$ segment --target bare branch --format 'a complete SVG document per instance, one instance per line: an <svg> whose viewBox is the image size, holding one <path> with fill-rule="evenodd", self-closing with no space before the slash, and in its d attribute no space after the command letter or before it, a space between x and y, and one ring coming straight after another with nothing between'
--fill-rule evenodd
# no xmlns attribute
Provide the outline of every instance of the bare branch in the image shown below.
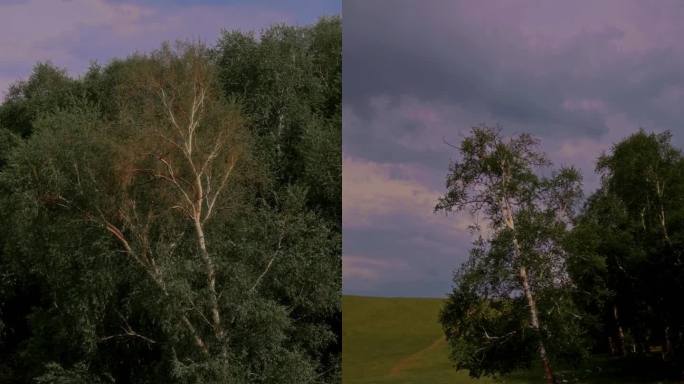
<svg viewBox="0 0 684 384"><path fill-rule="evenodd" d="M169 116L169 118L172 124L179 132L182 136L182 131L179 125L176 120L171 107L169 103L167 101L167 96L162 86L160 90L161 94L161 100Z"/></svg>
<svg viewBox="0 0 684 384"><path fill-rule="evenodd" d="M170 180L177 188L181 193L190 207L195 207L190 197L183 187L181 186L176 178L175 173L171 165L167 160L160 156L159 159L163 164L165 164L170 177L171 178L166 180Z"/></svg>
<svg viewBox="0 0 684 384"><path fill-rule="evenodd" d="M275 251L272 256L263 272L259 275L252 287L250 288L250 292L254 291L260 282L270 269L274 261L280 252L282 246L282 242L284 238L284 229L279 236L277 247Z"/></svg>
<svg viewBox="0 0 684 384"><path fill-rule="evenodd" d="M131 330L124 330L124 333L112 335L100 338L98 341L101 342L107 341L111 339L123 337L136 337L141 339L151 344L155 344L157 342L156 341Z"/></svg>
<svg viewBox="0 0 684 384"><path fill-rule="evenodd" d="M204 218L202 221L204 222L209 219L212 213L215 204L220 194L226 185L229 178L237 162L237 159L234 154L231 158L231 162L228 169L225 174L221 182L213 196L208 206L208 208Z"/></svg>
<svg viewBox="0 0 684 384"><path fill-rule="evenodd" d="M114 338L125 337L134 337L139 338L151 344L155 344L156 341L137 332L133 330L128 322L123 315L117 311L117 313L122 321L123 321L126 327L121 327L124 333L103 337L98 340L101 342L106 341Z"/></svg>

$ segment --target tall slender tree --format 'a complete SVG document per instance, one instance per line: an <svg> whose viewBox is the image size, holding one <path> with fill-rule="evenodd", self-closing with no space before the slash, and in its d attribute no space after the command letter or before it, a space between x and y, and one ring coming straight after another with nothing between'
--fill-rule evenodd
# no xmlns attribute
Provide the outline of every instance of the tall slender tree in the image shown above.
<svg viewBox="0 0 684 384"><path fill-rule="evenodd" d="M538 150L538 141L527 133L506 139L499 128L474 127L470 136L466 137L458 148L460 159L451 164L447 178L447 191L435 207L437 211L469 210L473 214L485 214L492 234L490 240L480 239L479 250L471 254L472 265L481 265L495 261L496 272L470 274L467 263L464 271L457 275L456 288L443 312L442 323L456 352L470 333L458 327L468 322L468 318L478 314L477 308L506 305L517 297L523 299L528 312L521 331L513 330L505 335L492 335L486 330L482 330L479 340L500 342L516 334L521 335L528 326L537 344L536 349L543 365L547 383L555 382L547 341L549 331L556 323L543 324L540 305L544 305L544 313L556 306L560 308L560 299L546 300L554 295L546 294L569 284L560 242L565 226L572 220L574 209L581 195L579 174L574 168L562 168L547 179L538 175L539 168L551 165L544 154ZM474 310L454 311L463 297L464 289L470 293ZM468 369L479 374L481 366L492 362L473 360ZM493 365L489 371L502 371L512 366ZM489 354L489 358L507 358L497 354ZM511 284L510 278L517 275L517 284ZM498 314L507 312L499 307ZM497 278L489 279L493 274Z"/></svg>

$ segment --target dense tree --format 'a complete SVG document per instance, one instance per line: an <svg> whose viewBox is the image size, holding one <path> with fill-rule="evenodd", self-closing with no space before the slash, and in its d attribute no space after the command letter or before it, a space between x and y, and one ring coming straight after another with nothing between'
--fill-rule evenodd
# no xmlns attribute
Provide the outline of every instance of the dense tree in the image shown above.
<svg viewBox="0 0 684 384"><path fill-rule="evenodd" d="M313 333L303 332L295 336L303 341L319 337L320 322L324 321L336 330L337 339L320 358L334 362L337 368L326 374L331 377L340 375L339 354L341 347L341 306L334 310L321 312L318 308L330 302L340 303L337 296L341 288L341 129L341 20L337 17L322 19L312 27L277 26L258 36L236 32L224 32L215 52L219 70L219 82L225 96L240 101L255 143L255 156L274 182L274 189L285 193L293 184L307 192L306 206L322 215L329 226L337 229L330 232L336 245L330 249L329 257L322 259L322 263L310 270L294 268L288 273L318 273L322 270L335 272L326 274L335 288L309 296L303 301L300 292L276 289L282 303L292 308L297 321ZM272 199L274 195L268 195L264 199ZM300 305L305 302L317 304Z"/></svg>
<svg viewBox="0 0 684 384"><path fill-rule="evenodd" d="M323 19L311 28L280 26L271 29L258 37L238 32L225 32L219 43L217 54L220 71L221 85L226 95L242 99L251 129L259 142L260 155L281 184L301 183L309 189L310 204L322 211L334 222L339 222L341 215L341 182L337 176L341 171L341 131L337 128L341 123L341 23L338 17Z"/></svg>
<svg viewBox="0 0 684 384"><path fill-rule="evenodd" d="M633 310L642 297L630 271L637 271L644 257L632 235L634 223L629 220L624 204L615 196L602 188L589 198L571 233L566 240L566 248L568 252L568 270L574 282L573 295L574 301L583 311L583 324L596 342L597 352L609 350L613 354L626 355L626 329L634 315Z"/></svg>
<svg viewBox="0 0 684 384"><path fill-rule="evenodd" d="M339 107L326 115L311 112L288 125L300 128L267 144L255 129L254 98L239 96L225 90L225 82L236 81L247 87L252 77L273 76L265 62L278 44L261 49L262 57L242 52L229 53L235 61L254 60L258 73L217 58L226 57L224 45L212 50L198 45L179 44L175 49L167 46L150 55L135 55L103 67L95 65L81 80L71 80L61 71L40 64L29 80L16 86L0 110L0 181L3 224L0 287L0 376L3 381L28 382L39 376L39 382L199 382L272 383L333 382L339 379L337 340L339 336L340 240L339 206L340 147L330 147L322 137L339 137ZM303 38L293 41L292 50L311 51L310 36L322 33L333 41L340 20L324 20L316 26L304 28L274 27L263 36L278 35L280 30L296 30ZM309 78L311 88L335 89L334 79L339 80L339 55L334 44L317 44L318 60L325 55L335 64L328 77ZM280 147L280 157L305 159L284 169L264 161L273 147ZM279 77L271 87L257 90L266 98L278 99ZM312 99L289 98L303 109L321 110ZM316 158L316 145L330 151L330 157ZM290 68L301 73L308 62L303 60ZM251 40L253 36L233 33L232 38Z"/></svg>
<svg viewBox="0 0 684 384"><path fill-rule="evenodd" d="M437 206L437 210L468 209L488 217L489 228L481 233L468 260L456 273L454 290L443 310L441 320L451 347L452 357L460 368L468 368L471 375L498 374L528 365L534 353L538 353L546 370L547 382L554 380L549 362L564 360L578 361L591 353L610 353L618 362L624 359L632 368L650 363L649 374L658 379L678 377L684 372L684 315L680 303L684 280L682 253L684 242L684 155L671 144L671 133L651 134L641 130L616 144L597 160L597 170L602 176L600 188L589 197L578 215L573 214L579 195L579 177L573 169L562 169L547 178L539 176L538 167L549 165L542 154L535 149L537 142L525 134L505 140L497 129L478 127L458 147L460 159L451 165L446 193Z"/></svg>
<svg viewBox="0 0 684 384"><path fill-rule="evenodd" d="M0 126L18 135L26 137L33 131L33 123L41 116L62 109L67 108L77 103L81 93L80 84L67 76L65 71L56 67L48 62L37 64L28 80L15 83L10 88L4 102L0 108Z"/></svg>
<svg viewBox="0 0 684 384"><path fill-rule="evenodd" d="M590 198L573 233L569 247L572 263L576 266L570 270L577 285L577 295L586 312L600 314L597 320L600 341L608 337L618 342L612 348L621 354L636 353L647 355L651 347L658 346L664 360L681 365L684 318L679 298L684 288L684 270L682 266L682 257L684 214L684 159L680 151L672 146L670 133L650 134L641 130L613 146L611 152L598 159L597 170L602 174L602 188ZM587 270L587 264L600 266L595 270ZM582 302L581 296L592 300Z"/></svg>
<svg viewBox="0 0 684 384"><path fill-rule="evenodd" d="M435 209L447 211L468 209L473 214L483 213L488 221L489 239L480 238L468 261L456 275L454 289L442 313L441 320L451 347L452 356L458 367L468 369L472 375L504 373L521 366L528 365L536 352L543 363L547 383L556 381L551 366L551 359L574 356L582 351L572 344L579 340L580 331L572 315L572 303L566 292L569 285L561 243L581 193L579 173L571 168L562 168L548 178L539 176L539 168L550 164L537 148L538 142L526 133L512 138L504 138L498 128L476 127L458 148L460 159L451 164L447 180L447 190Z"/></svg>

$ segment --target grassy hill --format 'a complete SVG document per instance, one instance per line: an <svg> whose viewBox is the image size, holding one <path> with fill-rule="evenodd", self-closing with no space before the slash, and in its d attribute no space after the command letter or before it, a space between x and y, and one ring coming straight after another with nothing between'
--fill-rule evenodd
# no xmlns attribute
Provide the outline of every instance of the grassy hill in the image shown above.
<svg viewBox="0 0 684 384"><path fill-rule="evenodd" d="M490 378L471 379L465 371L456 371L448 358L448 349L438 322L438 315L442 303L441 299L395 298L381 298L350 296L344 296L342 300L343 310L343 384L477 384L504 383L515 384L544 383L541 369L509 375L498 382ZM568 373L575 377L567 382L600 384L617 383L664 383L668 381L654 381L616 374L626 369L612 365L608 361L598 358L588 367L592 369L556 370L559 374ZM597 374L596 367L600 367L601 374Z"/></svg>
<svg viewBox="0 0 684 384"><path fill-rule="evenodd" d="M399 384L428 383L438 384L471 383L492 383L492 380L471 380L465 371L456 372L448 359L447 345L437 320L442 301L437 299L389 298L377 298L350 296L345 296L342 301L343 307L343 384L372 384L395 383Z"/></svg>

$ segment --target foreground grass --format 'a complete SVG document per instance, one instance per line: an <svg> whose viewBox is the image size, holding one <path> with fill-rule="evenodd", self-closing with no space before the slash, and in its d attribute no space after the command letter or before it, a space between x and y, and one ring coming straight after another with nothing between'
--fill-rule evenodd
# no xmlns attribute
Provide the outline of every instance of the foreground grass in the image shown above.
<svg viewBox="0 0 684 384"><path fill-rule="evenodd" d="M456 372L448 358L447 347L437 320L442 301L437 299L377 298L347 296L343 298L343 384L377 384L390 383L405 384L420 383L447 384L473 382L464 371ZM476 380L477 383L493 383L493 380Z"/></svg>
<svg viewBox="0 0 684 384"><path fill-rule="evenodd" d="M342 300L343 310L343 384L479 384L502 383L515 384L544 383L542 371L538 368L523 372L518 372L496 380L492 378L473 379L464 371L456 371L448 358L448 348L437 320L442 299L378 298L351 296L344 296ZM585 367L572 370L559 369L557 373L571 383L601 384L616 383L632 384L669 383L665 381L651 381L624 374L625 367L606 358L597 358Z"/></svg>

